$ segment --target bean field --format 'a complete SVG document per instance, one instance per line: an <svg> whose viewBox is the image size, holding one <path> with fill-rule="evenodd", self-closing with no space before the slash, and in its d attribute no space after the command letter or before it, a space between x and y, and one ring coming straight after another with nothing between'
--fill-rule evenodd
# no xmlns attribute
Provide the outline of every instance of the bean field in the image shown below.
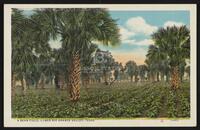
<svg viewBox="0 0 200 130"><path fill-rule="evenodd" d="M170 85L165 82L159 82L151 83L147 82L139 83L113 83L111 86L102 84L91 84L87 87L81 87L81 93L80 100L76 102L71 102L69 99L69 93L67 89L63 90L57 90L52 86L45 87L45 89L37 89L30 87L27 91L25 95L22 94L20 88L15 89L16 94L12 101L12 117L15 118L186 118L190 117L190 88L189 82L184 81L181 85L181 87L175 91L171 89Z"/></svg>

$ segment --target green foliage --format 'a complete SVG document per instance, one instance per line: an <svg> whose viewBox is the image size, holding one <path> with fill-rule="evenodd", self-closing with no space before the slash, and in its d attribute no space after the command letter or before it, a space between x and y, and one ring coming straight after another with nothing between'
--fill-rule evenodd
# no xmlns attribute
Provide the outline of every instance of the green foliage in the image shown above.
<svg viewBox="0 0 200 130"><path fill-rule="evenodd" d="M37 89L38 90L32 89L28 90L27 95L23 96L18 93L13 100L12 105L12 117L25 118L64 118L79 118L83 117L100 118L124 118L147 117L151 118L164 117L190 117L190 111L189 88L189 83L183 83L181 88L176 93L170 90L170 88L167 84L159 83L152 84L148 83L144 83L137 86L132 83L119 83L119 86L108 87L101 84L96 84L95 86L91 86L86 90L85 88L81 88L81 94L82 98L76 103L71 102L68 97L65 91L60 91L60 95L57 95L54 89L51 88L43 90Z"/></svg>
<svg viewBox="0 0 200 130"><path fill-rule="evenodd" d="M162 78L166 75L168 81L170 72L175 66L179 67L180 77L181 81L185 70L185 60L190 58L190 30L185 26L178 27L176 26L171 26L173 27L160 28L155 32L151 36L154 42L154 45L150 45L148 51L147 55L146 64L148 65L149 73L154 76L156 72L158 75L160 71Z"/></svg>
<svg viewBox="0 0 200 130"><path fill-rule="evenodd" d="M170 61L170 65L172 66L176 66L180 64L185 58L189 58L190 42L190 33L189 29L185 26L178 27L174 26L173 27L161 28L156 32L152 34L152 38L157 46L158 46L161 52L165 54L163 55L167 55Z"/></svg>

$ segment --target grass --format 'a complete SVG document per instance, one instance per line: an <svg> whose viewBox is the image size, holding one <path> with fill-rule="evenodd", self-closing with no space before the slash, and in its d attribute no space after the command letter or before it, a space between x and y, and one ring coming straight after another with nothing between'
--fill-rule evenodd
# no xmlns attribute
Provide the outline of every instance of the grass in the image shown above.
<svg viewBox="0 0 200 130"><path fill-rule="evenodd" d="M69 95L67 90L56 91L52 86L48 86L48 88L44 89L38 89L30 88L24 97L18 89L17 92L12 102L12 117L15 118L119 118L117 119L126 118L190 118L190 91L189 82L183 82L180 88L176 92L170 89L170 87L168 84L160 82L156 83L147 83L115 83L111 86L105 86L102 84L97 84L89 85L88 89L85 87L81 87L81 97L79 101L75 103L69 100Z"/></svg>

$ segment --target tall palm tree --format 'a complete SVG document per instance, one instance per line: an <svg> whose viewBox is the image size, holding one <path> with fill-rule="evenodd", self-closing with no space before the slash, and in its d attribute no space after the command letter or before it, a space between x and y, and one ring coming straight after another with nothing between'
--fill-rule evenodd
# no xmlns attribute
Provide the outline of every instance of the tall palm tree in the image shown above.
<svg viewBox="0 0 200 130"><path fill-rule="evenodd" d="M113 20L106 9L93 9L88 8L84 9L76 8L71 8L69 9L38 9L34 17L37 24L38 22L43 29L43 32L49 34L46 36L50 36L54 38L59 35L63 44L62 47L66 50L70 50L71 54L70 65L71 63L69 74L70 99L73 101L77 101L80 97L80 84L81 54L84 50L84 48L92 43L92 41L99 41L105 45L115 45L120 42L119 35L119 28L118 28L115 20Z"/></svg>
<svg viewBox="0 0 200 130"><path fill-rule="evenodd" d="M49 39L50 38L46 35L50 35L50 33L46 33L42 30L46 28L41 28L44 26L40 26L35 20L34 22L34 16L26 17L28 16L23 15L22 10L14 9L12 11L12 16L11 20L12 24L12 77L16 77L20 79L22 83L22 86L25 93L26 87L26 80L32 80L28 78L32 78L29 76L32 76L33 81L38 81L36 77L38 77L40 74L37 63L38 64L42 64L44 62L40 62L40 57L43 55L48 55L51 49L50 48L48 43Z"/></svg>
<svg viewBox="0 0 200 130"><path fill-rule="evenodd" d="M179 88L180 84L180 76L179 72L180 72L179 68L180 64L184 62L186 58L189 58L190 38L190 33L189 29L185 26L178 27L174 26L170 27L164 28L161 28L156 32L152 34L152 38L157 46L159 46L159 49L166 55L170 65L171 71L171 86L176 89L177 88Z"/></svg>
<svg viewBox="0 0 200 130"><path fill-rule="evenodd" d="M29 72L32 66L35 62L36 58L37 58L32 51L33 49L33 41L32 36L30 36L31 31L30 26L28 23L28 19L23 15L21 10L15 9L13 9L12 12L11 20L12 30L12 72L12 88L14 88L15 84L15 79L16 77L20 80L22 85L23 91L25 93L27 88L26 85L26 76Z"/></svg>

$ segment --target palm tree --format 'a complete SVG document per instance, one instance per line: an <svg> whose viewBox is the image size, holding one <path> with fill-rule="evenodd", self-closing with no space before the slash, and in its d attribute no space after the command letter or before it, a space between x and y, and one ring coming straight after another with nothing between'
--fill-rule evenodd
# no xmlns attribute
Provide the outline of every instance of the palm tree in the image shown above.
<svg viewBox="0 0 200 130"><path fill-rule="evenodd" d="M140 72L138 72L142 82L143 80L144 82L146 71L147 73L147 66L145 65L139 65L138 67L138 71Z"/></svg>
<svg viewBox="0 0 200 130"><path fill-rule="evenodd" d="M130 76L131 82L133 82L133 76L135 75L136 77L137 70L137 66L135 62L133 61L129 61L125 64L127 65L125 65L127 70L126 70L128 75Z"/></svg>
<svg viewBox="0 0 200 130"><path fill-rule="evenodd" d="M12 88L16 87L15 86L15 78L17 78L20 80L22 85L23 91L25 93L27 88L26 85L26 76L29 72L33 64L35 63L36 57L33 53L32 51L33 49L33 44L32 46L33 41L32 37L29 35L31 32L30 27L29 29L28 19L23 15L21 10L15 9L13 9L12 12L11 20L12 28L12 70Z"/></svg>
<svg viewBox="0 0 200 130"><path fill-rule="evenodd" d="M163 58L163 54L162 53L158 47L154 45L150 45L146 56L148 59L149 68L152 74L152 76L155 77L155 73L157 77L157 81L159 81L159 80L160 64ZM153 77L153 79L154 82L154 78Z"/></svg>
<svg viewBox="0 0 200 130"><path fill-rule="evenodd" d="M186 58L189 58L190 38L190 33L189 29L185 26L178 27L174 26L173 27L161 28L156 32L152 34L152 38L157 46L159 46L160 51L164 53L169 61L170 66L171 70L171 84L172 88L179 88L180 84L180 76L179 72L180 72L179 68L180 64L184 62Z"/></svg>
<svg viewBox="0 0 200 130"><path fill-rule="evenodd" d="M80 97L80 80L81 60L81 55L84 50L84 48L92 43L92 41L99 41L105 45L115 45L120 42L119 35L119 30L116 23L111 17L106 9L87 9L73 8L68 9L38 9L34 17L37 24L38 22L43 29L43 32L49 34L45 36L56 38L57 35L61 36L62 46L65 50L70 50L71 54L70 65L71 63L69 74L70 99L73 101L77 101Z"/></svg>
<svg viewBox="0 0 200 130"><path fill-rule="evenodd" d="M41 57L45 55L50 55L48 54L51 50L49 44L48 44L50 32L46 33L42 29L47 29L42 26L41 26L35 21L34 20L34 16L36 15L29 17L27 17L23 15L21 10L16 9L12 9L12 20L11 18L12 25L12 79L14 82L15 78L13 77L17 77L20 81L21 80L23 91L25 92L27 88L26 86L27 82L27 80L32 80L37 83L39 81L38 77L40 77L41 66L38 66L38 64L43 64ZM49 67L42 67L47 69ZM49 57L46 58L49 59ZM14 84L11 85L14 86Z"/></svg>

